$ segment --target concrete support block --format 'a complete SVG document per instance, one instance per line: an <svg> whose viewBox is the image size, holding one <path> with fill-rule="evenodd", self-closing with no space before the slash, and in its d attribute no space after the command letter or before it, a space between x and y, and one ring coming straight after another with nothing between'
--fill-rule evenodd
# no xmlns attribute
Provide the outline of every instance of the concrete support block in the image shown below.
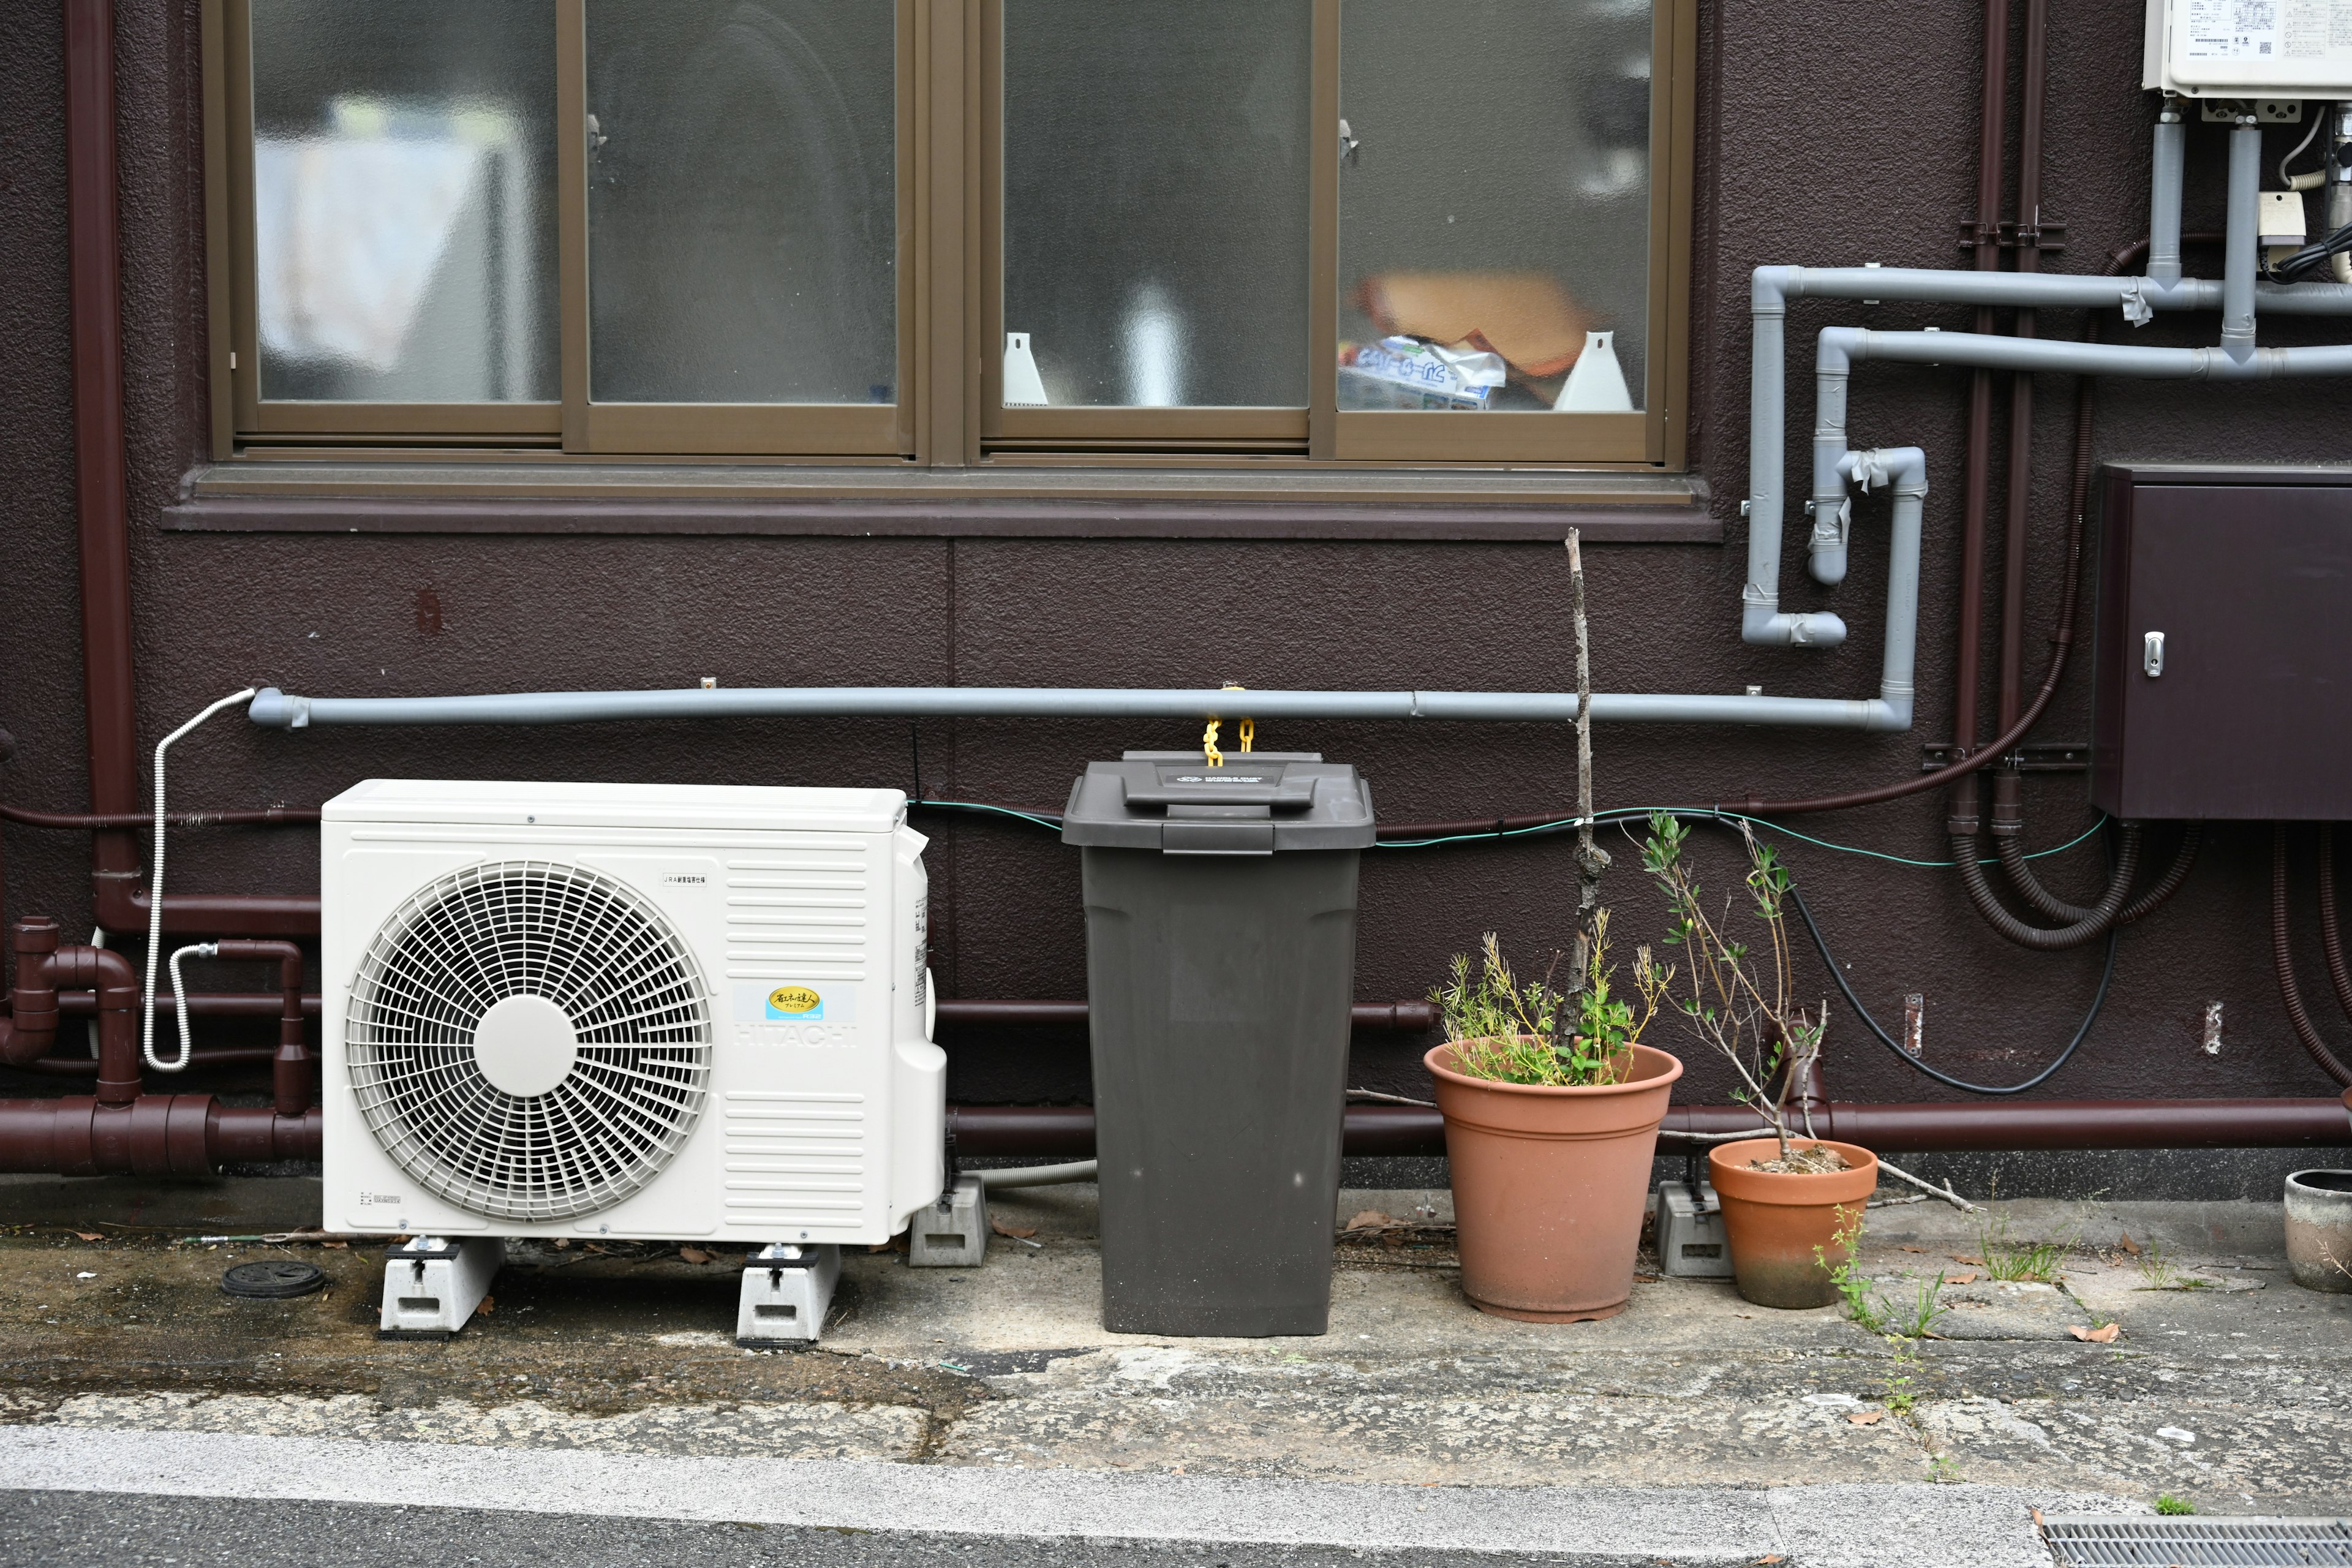
<svg viewBox="0 0 2352 1568"><path fill-rule="evenodd" d="M736 1340L743 1348L774 1348L814 1343L820 1336L840 1273L840 1248L835 1244L773 1244L750 1256L742 1276Z"/></svg>
<svg viewBox="0 0 2352 1568"><path fill-rule="evenodd" d="M978 1174L961 1174L937 1202L916 1213L909 1221L908 1263L910 1267L968 1268L984 1265L989 1230L986 1193Z"/></svg>
<svg viewBox="0 0 2352 1568"><path fill-rule="evenodd" d="M387 1252L379 1331L379 1339L446 1340L463 1328L488 1290L505 1258L506 1244L502 1238L449 1238L420 1236Z"/></svg>

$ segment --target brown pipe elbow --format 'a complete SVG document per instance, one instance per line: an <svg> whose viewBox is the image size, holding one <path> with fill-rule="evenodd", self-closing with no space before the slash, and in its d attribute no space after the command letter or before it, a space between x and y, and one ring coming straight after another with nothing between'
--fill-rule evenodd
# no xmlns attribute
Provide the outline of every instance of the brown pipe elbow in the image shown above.
<svg viewBox="0 0 2352 1568"><path fill-rule="evenodd" d="M75 944L60 947L47 961L52 983L94 992L100 1040L96 1099L103 1105L124 1106L140 1099L142 1089L138 1021L142 990L139 978L123 954L110 949Z"/></svg>
<svg viewBox="0 0 2352 1568"><path fill-rule="evenodd" d="M280 1002L279 1019L280 1040L273 1061L274 1109L279 1117L300 1118L310 1103L311 1061L304 1047L304 958L301 951L293 942L226 938L215 944L215 956L231 961L273 962L278 965Z"/></svg>

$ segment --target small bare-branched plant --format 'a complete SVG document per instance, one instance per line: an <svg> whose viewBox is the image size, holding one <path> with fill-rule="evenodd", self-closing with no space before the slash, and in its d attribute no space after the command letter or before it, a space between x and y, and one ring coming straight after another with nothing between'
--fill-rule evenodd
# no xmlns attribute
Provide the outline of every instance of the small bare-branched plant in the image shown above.
<svg viewBox="0 0 2352 1568"><path fill-rule="evenodd" d="M1544 979L1522 984L1515 977L1494 932L1485 933L1479 961L1455 954L1447 984L1433 993L1459 1071L1472 1078L1524 1085L1575 1088L1618 1081L1629 1060L1627 1053L1655 1016L1673 973L1658 971L1646 946L1638 950L1633 979L1643 1007L1612 995L1607 954L1607 910L1597 910L1582 985L1574 994L1563 994Z"/></svg>
<svg viewBox="0 0 2352 1568"><path fill-rule="evenodd" d="M1687 955L1687 984L1674 990L1672 1004L1696 1035L1730 1064L1740 1080L1733 1094L1768 1123L1780 1143L1778 1168L1796 1171L1842 1169L1843 1163L1829 1149L1792 1150L1789 1100L1807 1080L1822 1048L1829 1012L1825 1000L1816 1014L1799 1009L1791 1002L1792 952L1786 924L1790 879L1771 847L1759 842L1744 822L1738 825L1750 867L1744 882L1756 917L1763 926L1769 968L1728 931L1730 900L1720 911L1710 911L1685 853L1689 828L1669 813L1654 812L1643 849L1644 868L1664 892L1669 906L1668 946L1682 946Z"/></svg>

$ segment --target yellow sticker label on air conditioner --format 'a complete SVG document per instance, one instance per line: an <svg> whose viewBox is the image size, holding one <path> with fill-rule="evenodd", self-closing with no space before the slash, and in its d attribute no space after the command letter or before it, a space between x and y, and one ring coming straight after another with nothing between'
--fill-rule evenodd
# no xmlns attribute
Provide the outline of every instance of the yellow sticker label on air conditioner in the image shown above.
<svg viewBox="0 0 2352 1568"><path fill-rule="evenodd" d="M824 997L815 990L807 986L789 985L772 990L766 997L765 1015L766 1018L793 1021L813 1021L824 1019Z"/></svg>

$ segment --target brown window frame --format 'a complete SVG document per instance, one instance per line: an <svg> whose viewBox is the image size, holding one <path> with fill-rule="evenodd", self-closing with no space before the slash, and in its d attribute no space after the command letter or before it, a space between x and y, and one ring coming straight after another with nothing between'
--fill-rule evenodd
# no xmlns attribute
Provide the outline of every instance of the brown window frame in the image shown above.
<svg viewBox="0 0 2352 1568"><path fill-rule="evenodd" d="M1472 418L1336 408L1336 377L1317 375L1307 408L1007 409L1001 405L1003 323L1002 167L1003 0L896 0L898 73L897 157L899 383L896 405L600 404L589 399L585 0L553 0L557 40L560 402L454 405L266 402L258 397L249 0L203 0L214 456L227 459L242 447L558 449L567 457L913 462L930 467L1045 464L1373 468L1408 466L1680 469L1685 467L1697 0L1654 0L1648 353L1641 413L1612 415L1493 412ZM1339 38L1344 0L1313 0L1312 118L1320 142L1310 162L1309 353L1312 366L1335 364L1339 313Z"/></svg>

